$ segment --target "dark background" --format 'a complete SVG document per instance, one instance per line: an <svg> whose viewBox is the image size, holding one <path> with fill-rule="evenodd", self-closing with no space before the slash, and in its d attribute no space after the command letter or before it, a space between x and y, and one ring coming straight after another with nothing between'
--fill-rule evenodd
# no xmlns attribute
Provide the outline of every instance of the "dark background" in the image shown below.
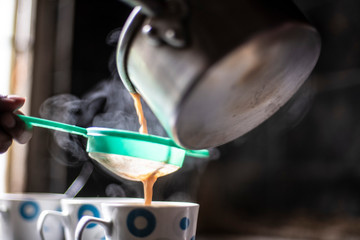
<svg viewBox="0 0 360 240"><path fill-rule="evenodd" d="M155 186L155 200L186 200L199 202L201 206L199 220L199 235L230 234L253 234L320 239L357 239L360 235L360 111L359 107L360 93L360 2L356 0L339 1L335 0L298 0L294 1L309 20L318 30L322 39L322 49L319 61L312 75L294 98L276 114L256 129L234 141L218 148L220 156L217 160L207 161L187 158L184 166L178 173L162 178ZM115 48L119 31L131 9L120 1L78 0L75 6L71 93L80 98L101 81L114 78L118 80L114 60ZM78 196L98 196L113 195L142 196L141 185L129 182L110 176L96 166L93 173ZM69 186L82 169L83 161L68 168L67 182Z"/></svg>

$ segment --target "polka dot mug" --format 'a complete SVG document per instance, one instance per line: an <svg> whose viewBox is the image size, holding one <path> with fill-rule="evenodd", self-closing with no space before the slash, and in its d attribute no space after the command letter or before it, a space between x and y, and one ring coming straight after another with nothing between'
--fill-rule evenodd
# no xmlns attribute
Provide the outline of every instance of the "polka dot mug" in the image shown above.
<svg viewBox="0 0 360 240"><path fill-rule="evenodd" d="M39 217L37 227L42 239L47 240L52 240L52 238L46 238L45 233L45 227L46 219L50 217L55 218L63 226L65 233L65 240L73 240L75 237L75 229L78 222L83 216L103 217L101 210L101 203L107 202L116 203L132 201L133 202L143 202L143 199L127 198L94 197L78 197L74 198L62 199L60 202L62 210L61 212L50 210L46 210L41 213ZM93 223L94 224L89 224L86 228L87 230L84 235L84 239L89 240L105 240L105 236L104 229L97 224Z"/></svg>
<svg viewBox="0 0 360 240"><path fill-rule="evenodd" d="M199 205L195 203L177 202L152 202L151 206L146 206L141 203L128 203L120 204L102 203L103 218L99 218L87 216L82 218L78 224L75 233L75 240L83 240L83 234L87 231L86 227L92 224L96 223L100 225L105 229L106 235L106 239L111 240L135 240L139 239L146 240L195 240L198 213Z"/></svg>
<svg viewBox="0 0 360 240"><path fill-rule="evenodd" d="M65 195L59 194L37 193L11 193L7 194L0 194L0 239L13 240L41 240L40 236L36 230L36 226L39 215L44 210L60 211L60 199L65 198ZM64 235L62 227L58 222L51 218L49 218L44 224L44 235L49 239L55 240L60 239L62 240Z"/></svg>

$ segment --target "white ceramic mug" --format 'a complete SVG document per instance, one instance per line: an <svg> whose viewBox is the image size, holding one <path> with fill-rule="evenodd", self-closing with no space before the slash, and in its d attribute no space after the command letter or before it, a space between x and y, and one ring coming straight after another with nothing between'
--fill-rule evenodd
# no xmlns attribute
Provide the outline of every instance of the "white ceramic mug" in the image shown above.
<svg viewBox="0 0 360 240"><path fill-rule="evenodd" d="M46 210L41 213L39 217L38 222L37 228L42 239L47 239L52 240L52 238L46 238L44 230L44 224L46 219L50 216L56 218L59 223L64 227L65 235L65 240L73 240L75 236L75 229L78 222L83 216L90 216L97 217L101 218L103 215L101 211L101 203L108 202L118 203L131 201L134 202L143 202L143 199L127 198L110 198L102 197L104 198L94 197L82 197L84 198L63 199L60 201L62 210L62 212L55 211L51 210ZM89 240L101 240L105 239L104 229L97 224L90 224L87 226L87 230L84 235L84 239Z"/></svg>
<svg viewBox="0 0 360 240"><path fill-rule="evenodd" d="M103 218L99 218L87 216L81 218L77 226L75 236L75 240L86 240L83 237L87 230L86 227L90 224L96 223L100 225L105 229L106 239L110 240L153 240L157 239L166 240L195 240L198 213L199 205L195 203L177 202L162 202L152 202L151 206L146 206L140 203L125 203L121 204L105 203L102 204Z"/></svg>
<svg viewBox="0 0 360 240"><path fill-rule="evenodd" d="M65 195L59 194L37 193L9 193L7 194L0 194L0 239L13 240L39 240L40 236L36 230L37 221L40 214L44 210L61 211L60 204L60 199L64 199ZM57 240L63 239L63 231L61 226L55 219L49 218L44 225L44 234L49 239Z"/></svg>

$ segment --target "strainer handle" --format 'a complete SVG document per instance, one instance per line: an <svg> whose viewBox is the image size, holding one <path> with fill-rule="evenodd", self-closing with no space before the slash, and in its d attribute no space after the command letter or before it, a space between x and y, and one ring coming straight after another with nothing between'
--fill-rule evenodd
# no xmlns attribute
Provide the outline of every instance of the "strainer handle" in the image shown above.
<svg viewBox="0 0 360 240"><path fill-rule="evenodd" d="M22 120L29 126L33 126L45 128L54 130L59 131L66 132L79 135L86 137L87 137L87 129L73 125L71 125L54 121L49 120L35 117L20 115L19 113L18 117Z"/></svg>
<svg viewBox="0 0 360 240"><path fill-rule="evenodd" d="M203 150L187 150L189 149L185 150L186 156L188 156L200 158L208 158L210 156L209 151L205 149Z"/></svg>

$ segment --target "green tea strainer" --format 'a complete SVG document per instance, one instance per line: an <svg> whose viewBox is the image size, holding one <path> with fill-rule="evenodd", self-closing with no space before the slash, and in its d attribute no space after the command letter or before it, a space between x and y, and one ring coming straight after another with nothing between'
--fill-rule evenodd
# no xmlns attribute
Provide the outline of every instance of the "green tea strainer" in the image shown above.
<svg viewBox="0 0 360 240"><path fill-rule="evenodd" d="M171 139L152 135L143 134L135 132L105 128L93 127L85 128L44 119L21 115L17 115L29 126L35 126L80 135L87 138L87 146L86 150L91 158L98 162L107 169L117 175L130 180L141 180L151 174L156 173L157 177L164 176L177 170L182 166L185 156L189 156L203 158L209 157L209 150L190 150L184 149L176 145Z"/></svg>

